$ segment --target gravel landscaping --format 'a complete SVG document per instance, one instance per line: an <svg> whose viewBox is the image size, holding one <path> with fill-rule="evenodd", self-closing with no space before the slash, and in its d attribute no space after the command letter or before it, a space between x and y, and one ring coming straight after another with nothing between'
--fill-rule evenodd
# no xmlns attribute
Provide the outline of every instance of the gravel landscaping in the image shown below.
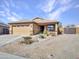
<svg viewBox="0 0 79 59"><path fill-rule="evenodd" d="M53 36L51 38L51 36L47 38L45 38L46 40L35 42L31 44L25 44L19 43L22 41L20 40L16 41L8 44L0 48L0 52L3 52L15 55L20 56L25 58L38 59L79 59L79 35L71 34L63 34L65 35Z"/></svg>

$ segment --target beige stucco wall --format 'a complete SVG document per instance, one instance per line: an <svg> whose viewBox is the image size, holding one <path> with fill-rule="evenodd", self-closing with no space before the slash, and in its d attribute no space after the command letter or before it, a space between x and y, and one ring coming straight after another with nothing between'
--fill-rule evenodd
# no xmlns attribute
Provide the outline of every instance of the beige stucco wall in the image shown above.
<svg viewBox="0 0 79 59"><path fill-rule="evenodd" d="M9 34L12 34L13 33L13 29L12 25L9 25Z"/></svg>
<svg viewBox="0 0 79 59"><path fill-rule="evenodd" d="M33 24L33 33L36 34L40 32L40 28L38 24Z"/></svg>
<svg viewBox="0 0 79 59"><path fill-rule="evenodd" d="M18 24L14 25L10 25L10 33L14 35L32 35L33 33L33 24L29 24L29 26L23 26L17 27L16 25ZM24 24L22 25L27 25L28 24ZM17 25L21 25L22 24L19 24Z"/></svg>
<svg viewBox="0 0 79 59"><path fill-rule="evenodd" d="M4 27L0 26L0 34L4 33L3 32L3 28Z"/></svg>

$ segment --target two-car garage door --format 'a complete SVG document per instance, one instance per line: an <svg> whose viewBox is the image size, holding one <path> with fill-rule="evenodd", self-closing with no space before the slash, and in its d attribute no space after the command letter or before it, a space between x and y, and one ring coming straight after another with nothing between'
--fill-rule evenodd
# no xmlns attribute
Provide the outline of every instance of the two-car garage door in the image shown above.
<svg viewBox="0 0 79 59"><path fill-rule="evenodd" d="M13 27L13 34L18 35L30 35L30 28L28 27Z"/></svg>

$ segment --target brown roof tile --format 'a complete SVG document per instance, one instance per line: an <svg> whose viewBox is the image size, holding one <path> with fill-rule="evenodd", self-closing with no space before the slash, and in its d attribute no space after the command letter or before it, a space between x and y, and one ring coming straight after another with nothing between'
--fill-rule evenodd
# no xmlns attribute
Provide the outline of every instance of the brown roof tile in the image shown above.
<svg viewBox="0 0 79 59"><path fill-rule="evenodd" d="M22 20L14 22L10 22L9 24L22 23L36 23L41 24L52 23L59 22L57 20L53 20L45 19L37 18L33 18L36 19L41 19L39 21L35 20Z"/></svg>

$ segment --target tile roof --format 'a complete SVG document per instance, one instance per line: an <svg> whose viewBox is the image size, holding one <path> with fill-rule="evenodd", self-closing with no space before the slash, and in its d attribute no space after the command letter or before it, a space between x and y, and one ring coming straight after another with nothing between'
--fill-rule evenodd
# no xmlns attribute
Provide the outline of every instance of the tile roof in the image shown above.
<svg viewBox="0 0 79 59"><path fill-rule="evenodd" d="M42 24L47 23L58 22L57 20L44 19L40 18L36 17L38 18L34 18L33 20L22 20L14 22L10 22L9 24L16 23L29 23L30 22L31 23L32 22L40 24L41 22L41 24L44 23ZM35 20L37 19L41 19L39 21Z"/></svg>
<svg viewBox="0 0 79 59"><path fill-rule="evenodd" d="M39 21L34 21L37 23L48 23L55 22L59 22L56 20L41 20Z"/></svg>
<svg viewBox="0 0 79 59"><path fill-rule="evenodd" d="M30 22L34 22L31 20L21 20L17 21L11 22L8 24L17 23L23 23Z"/></svg>
<svg viewBox="0 0 79 59"><path fill-rule="evenodd" d="M3 23L0 23L0 26L7 26L8 28L8 25Z"/></svg>

